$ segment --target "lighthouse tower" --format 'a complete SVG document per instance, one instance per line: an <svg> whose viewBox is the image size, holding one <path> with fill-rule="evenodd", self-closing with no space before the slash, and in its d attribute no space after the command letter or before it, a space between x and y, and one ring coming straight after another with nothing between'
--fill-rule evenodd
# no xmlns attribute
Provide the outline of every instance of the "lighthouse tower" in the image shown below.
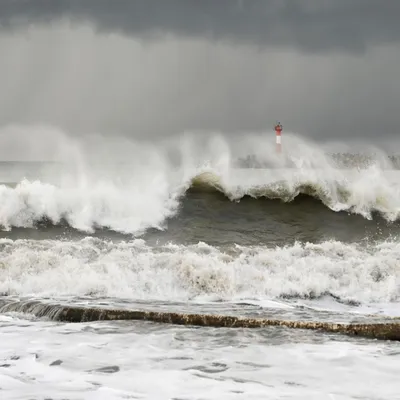
<svg viewBox="0 0 400 400"><path fill-rule="evenodd" d="M282 125L279 121L275 126L274 128L276 133L276 151L277 153L281 153L282 149L281 135L282 133Z"/></svg>

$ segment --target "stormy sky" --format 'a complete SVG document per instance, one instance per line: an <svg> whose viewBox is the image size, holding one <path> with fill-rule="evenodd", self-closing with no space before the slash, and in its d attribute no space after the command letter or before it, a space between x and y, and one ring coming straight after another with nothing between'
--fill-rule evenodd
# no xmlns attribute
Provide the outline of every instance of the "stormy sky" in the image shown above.
<svg viewBox="0 0 400 400"><path fill-rule="evenodd" d="M0 126L14 125L50 124L73 134L99 132L112 135L119 134L140 138L155 138L193 130L220 131L232 135L271 129L276 120L283 123L284 129L321 141L355 138L376 141L399 137L400 131L400 2L395 0L171 0L113 1L97 0L75 1L14 0L0 2Z"/></svg>

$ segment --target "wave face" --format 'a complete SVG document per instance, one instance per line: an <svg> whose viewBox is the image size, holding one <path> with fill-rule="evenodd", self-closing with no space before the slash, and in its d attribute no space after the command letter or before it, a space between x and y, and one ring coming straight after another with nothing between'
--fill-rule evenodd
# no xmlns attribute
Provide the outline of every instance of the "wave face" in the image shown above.
<svg viewBox="0 0 400 400"><path fill-rule="evenodd" d="M52 225L66 224L79 231L90 233L97 229L106 229L126 234L141 234L152 228L160 230L166 229L168 220L178 218L184 202L188 199L189 193L215 191L221 193L227 201L236 202L246 198L277 200L284 203L293 202L299 195L306 195L318 200L329 210L337 213L343 211L361 216L366 219L372 219L375 213L389 222L398 221L400 213L400 171L395 169L394 162L383 154L369 160L346 154L342 157L330 156L324 149L289 134L286 139L291 144L284 155L276 155L271 144L271 136L258 137L249 135L232 145L219 135L185 135L167 143L152 145L121 140L112 142L102 137L93 137L85 142L72 141L58 132L59 138L56 144L56 162L36 164L4 163L0 165L0 179L3 183L0 187L0 224L3 229L35 227L39 224ZM27 133L21 128L6 131L21 135ZM253 154L252 159L246 161L245 154ZM211 210L203 209L204 216Z"/></svg>
<svg viewBox="0 0 400 400"><path fill-rule="evenodd" d="M400 214L400 171L382 171L373 166L363 170L351 170L295 169L233 169L229 170L229 176L220 176L214 172L206 172L199 174L193 178L192 183L194 188L202 190L217 190L233 201L237 201L246 196L257 198L276 199L286 202L290 202L300 195L307 195L320 201L332 211L346 211L361 215L369 220L374 212L378 212L389 221L394 221L398 219Z"/></svg>

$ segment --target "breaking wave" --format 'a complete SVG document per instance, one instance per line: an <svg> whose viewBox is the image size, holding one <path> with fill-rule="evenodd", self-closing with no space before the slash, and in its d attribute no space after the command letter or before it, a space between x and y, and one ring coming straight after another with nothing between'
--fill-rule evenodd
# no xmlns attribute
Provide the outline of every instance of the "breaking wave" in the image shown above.
<svg viewBox="0 0 400 400"><path fill-rule="evenodd" d="M0 185L0 224L5 230L14 227L30 228L44 222L51 225L57 225L65 223L75 229L86 232L91 232L97 228L108 229L123 233L139 234L150 228L165 229L167 220L178 214L180 205L189 192L211 191L222 194L231 201L239 201L246 196L258 199L273 199L285 202L290 202L300 195L307 195L320 201L331 210L337 212L344 211L361 215L370 220L374 213L378 213L388 221L397 221L400 215L400 176L397 171L385 172L372 168L360 171L337 171L336 176L326 177L323 170L292 170L232 169L224 175L211 171L203 171L184 181L171 183L169 175L148 177L148 181L134 182L129 185L119 185L109 180L88 181L84 184L62 186L36 181L23 180L12 187L8 185Z"/></svg>
<svg viewBox="0 0 400 400"><path fill-rule="evenodd" d="M367 249L363 246L332 241L315 244L301 244L272 248L256 246L232 246L222 249L202 243L188 246L169 244L157 247L148 246L142 239L119 243L93 238L86 238L78 241L32 240L0 239L0 294L5 295L50 297L75 296L103 297L138 300L189 301L259 301L275 299L317 299L327 295L348 304L387 303L400 301L400 270L397 265L400 258L400 243L390 242L370 245Z"/></svg>
<svg viewBox="0 0 400 400"><path fill-rule="evenodd" d="M242 176L237 179L233 179L228 183L220 176L213 172L203 172L192 179L190 189L196 191L215 191L221 193L233 201L238 201L244 197L275 199L285 202L290 202L300 195L305 195L315 198L334 211L347 211L360 214L367 218L371 218L371 212L379 211L387 220L394 221L400 216L400 172L394 171L385 174L381 171L372 168L363 171L337 171L342 174L329 178L323 176L324 171L308 170L310 171L288 170L283 171L275 170L264 171L258 170L237 170Z"/></svg>
<svg viewBox="0 0 400 400"><path fill-rule="evenodd" d="M27 228L35 227L40 223L55 225L66 224L75 229L85 232L92 232L97 228L107 228L114 231L125 233L142 233L149 227L163 229L165 221L168 217L173 215L179 204L177 198L169 195L162 182L150 193L139 189L135 190L129 187L125 188L118 187L110 182L103 182L82 187L62 187L38 181L23 180L13 188L4 185L0 185L0 202L2 206L0 210L0 224L4 229L9 230L14 227Z"/></svg>
<svg viewBox="0 0 400 400"><path fill-rule="evenodd" d="M42 166L35 172L32 164L24 171L15 166L0 165L0 205L0 226L4 229L35 227L40 222L56 225L64 223L77 230L89 232L99 228L130 234L141 234L150 228L165 229L167 221L177 215L189 192L198 191L214 191L222 194L231 201L238 201L247 196L254 198L275 199L285 202L291 202L301 194L314 197L334 212L344 211L361 215L370 220L374 213L379 213L388 221L396 221L400 215L400 171L393 168L393 163L384 156L377 157L373 162L347 157L328 157L320 147L289 134L284 137L289 143L287 153L277 156L267 136L260 137L248 135L240 142L231 144L220 135L214 134L207 136L187 135L157 146L124 140L112 141L108 139L95 137L82 144L51 130L46 132L46 143L56 136L55 145L59 163ZM7 131L9 136L23 144L28 138L32 142L40 140L40 130L33 133L21 128ZM255 154L254 160L239 162L241 155Z"/></svg>

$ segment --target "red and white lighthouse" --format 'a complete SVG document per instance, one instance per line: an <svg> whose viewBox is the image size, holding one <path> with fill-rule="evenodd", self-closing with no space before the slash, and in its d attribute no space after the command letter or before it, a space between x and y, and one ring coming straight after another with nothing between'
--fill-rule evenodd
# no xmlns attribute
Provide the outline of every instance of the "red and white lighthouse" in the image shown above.
<svg viewBox="0 0 400 400"><path fill-rule="evenodd" d="M282 149L281 147L282 147L281 137L282 131L282 126L280 122L278 122L275 126L274 128L276 133L276 151L277 153L281 153Z"/></svg>

